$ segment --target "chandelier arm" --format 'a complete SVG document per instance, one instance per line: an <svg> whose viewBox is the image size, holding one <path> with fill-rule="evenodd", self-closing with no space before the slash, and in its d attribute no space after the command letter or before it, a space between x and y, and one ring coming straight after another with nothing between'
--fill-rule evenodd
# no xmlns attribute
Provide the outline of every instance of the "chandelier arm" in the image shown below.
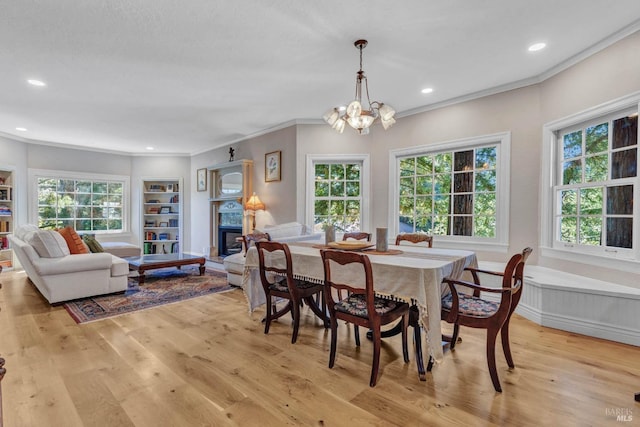
<svg viewBox="0 0 640 427"><path fill-rule="evenodd" d="M365 76L364 81L365 79L365 87L367 99L369 106L369 110L372 110L372 102L371 104L368 88L368 80Z"/></svg>

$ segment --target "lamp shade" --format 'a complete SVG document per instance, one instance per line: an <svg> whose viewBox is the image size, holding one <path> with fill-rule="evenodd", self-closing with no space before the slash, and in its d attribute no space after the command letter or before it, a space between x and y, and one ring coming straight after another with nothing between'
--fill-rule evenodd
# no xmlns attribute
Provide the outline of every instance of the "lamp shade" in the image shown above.
<svg viewBox="0 0 640 427"><path fill-rule="evenodd" d="M254 211L258 210L262 210L266 209L264 204L254 192L247 202L246 201L245 206L244 205L245 210L250 210Z"/></svg>
<svg viewBox="0 0 640 427"><path fill-rule="evenodd" d="M392 107L387 104L381 104L381 105L379 109L379 113L382 120L385 120L390 121L394 116L396 112Z"/></svg>

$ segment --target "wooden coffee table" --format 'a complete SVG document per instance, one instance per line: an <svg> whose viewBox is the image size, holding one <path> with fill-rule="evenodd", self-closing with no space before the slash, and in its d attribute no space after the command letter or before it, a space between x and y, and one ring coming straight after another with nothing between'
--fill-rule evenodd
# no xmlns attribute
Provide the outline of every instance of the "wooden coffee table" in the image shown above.
<svg viewBox="0 0 640 427"><path fill-rule="evenodd" d="M123 258L129 263L129 271L138 271L138 285L143 285L145 277L145 271L150 270L171 267L177 267L179 270L183 265L199 264L199 269L200 275L204 275L206 258L182 253L173 253L171 254L149 254L136 257L127 257Z"/></svg>

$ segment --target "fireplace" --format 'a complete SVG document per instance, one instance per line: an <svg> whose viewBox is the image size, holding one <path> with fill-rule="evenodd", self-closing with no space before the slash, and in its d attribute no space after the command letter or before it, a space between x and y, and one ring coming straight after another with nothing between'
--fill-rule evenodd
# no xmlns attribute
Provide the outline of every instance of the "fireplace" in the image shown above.
<svg viewBox="0 0 640 427"><path fill-rule="evenodd" d="M242 236L242 227L236 226L218 226L218 243L219 241L218 255L223 257L242 252L242 242L235 239Z"/></svg>

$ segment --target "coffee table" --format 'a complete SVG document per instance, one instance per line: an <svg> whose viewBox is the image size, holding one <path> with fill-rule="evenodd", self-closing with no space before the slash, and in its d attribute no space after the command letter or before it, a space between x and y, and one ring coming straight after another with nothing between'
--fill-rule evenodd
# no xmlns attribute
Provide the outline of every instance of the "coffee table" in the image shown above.
<svg viewBox="0 0 640 427"><path fill-rule="evenodd" d="M182 253L173 253L169 254L149 254L136 257L127 257L123 258L129 263L129 270L138 272L138 285L143 285L145 277L145 271L150 270L171 267L177 267L179 270L183 265L199 264L199 271L200 275L203 275L205 271L205 263L206 261L204 257L191 255Z"/></svg>

